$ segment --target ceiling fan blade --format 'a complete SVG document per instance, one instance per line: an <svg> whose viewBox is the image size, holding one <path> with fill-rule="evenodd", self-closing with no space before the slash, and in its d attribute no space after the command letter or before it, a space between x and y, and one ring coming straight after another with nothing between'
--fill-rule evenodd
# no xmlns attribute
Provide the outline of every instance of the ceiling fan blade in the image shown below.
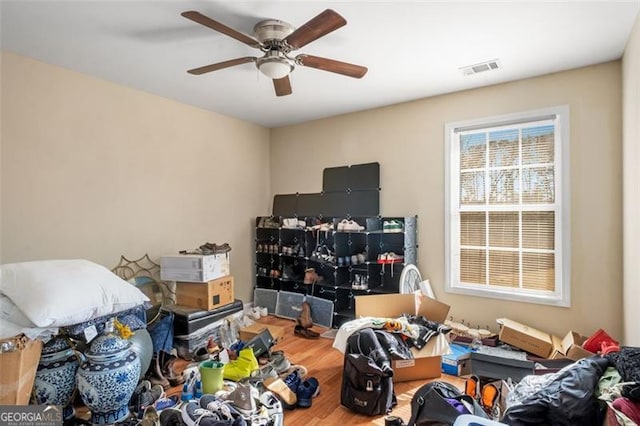
<svg viewBox="0 0 640 426"><path fill-rule="evenodd" d="M309 67L340 74L355 78L362 78L367 73L368 68L361 66L326 58L319 57L311 55L302 54L295 57L296 63L302 66Z"/></svg>
<svg viewBox="0 0 640 426"><path fill-rule="evenodd" d="M283 96L290 95L292 92L289 76L284 77L279 79L273 79L274 88L277 96Z"/></svg>
<svg viewBox="0 0 640 426"><path fill-rule="evenodd" d="M253 57L244 57L213 64L189 70L187 72L191 74L198 75L230 67L250 62L255 62L257 58Z"/></svg>
<svg viewBox="0 0 640 426"><path fill-rule="evenodd" d="M243 43L255 48L260 48L260 43L253 38L231 28L196 11L186 11L181 14L182 16L195 22L210 28L233 38Z"/></svg>
<svg viewBox="0 0 640 426"><path fill-rule="evenodd" d="M298 28L284 39L287 44L294 49L298 49L319 38L345 25L346 25L346 20L336 12L330 9L327 9Z"/></svg>

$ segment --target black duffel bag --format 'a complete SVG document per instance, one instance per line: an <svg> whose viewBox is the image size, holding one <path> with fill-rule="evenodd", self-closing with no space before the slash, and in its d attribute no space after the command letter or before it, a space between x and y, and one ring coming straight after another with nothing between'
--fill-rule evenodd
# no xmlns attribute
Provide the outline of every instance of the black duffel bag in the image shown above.
<svg viewBox="0 0 640 426"><path fill-rule="evenodd" d="M407 426L451 426L456 421L457 417L463 414L471 414L483 418L488 419L488 417L476 400L469 396L461 393L456 387L446 382L440 381L434 381L424 385L416 391L412 399L411 408L411 418Z"/></svg>

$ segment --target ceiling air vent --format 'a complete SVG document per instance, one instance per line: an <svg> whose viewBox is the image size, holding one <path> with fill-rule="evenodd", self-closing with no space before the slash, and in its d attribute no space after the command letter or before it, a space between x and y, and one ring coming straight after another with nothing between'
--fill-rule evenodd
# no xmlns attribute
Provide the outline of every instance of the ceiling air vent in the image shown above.
<svg viewBox="0 0 640 426"><path fill-rule="evenodd" d="M500 68L500 65L497 59L488 61L460 68L464 76L465 75L470 75L488 71L496 70Z"/></svg>

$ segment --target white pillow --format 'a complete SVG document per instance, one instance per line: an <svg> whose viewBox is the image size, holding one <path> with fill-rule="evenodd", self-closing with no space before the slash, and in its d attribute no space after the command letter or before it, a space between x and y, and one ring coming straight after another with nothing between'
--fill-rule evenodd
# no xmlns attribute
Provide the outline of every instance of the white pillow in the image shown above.
<svg viewBox="0 0 640 426"><path fill-rule="evenodd" d="M46 260L0 265L0 292L8 296L23 313L38 327L59 327L77 324L98 317L115 313L140 305L150 300L139 289L123 280L106 268L87 260Z"/></svg>

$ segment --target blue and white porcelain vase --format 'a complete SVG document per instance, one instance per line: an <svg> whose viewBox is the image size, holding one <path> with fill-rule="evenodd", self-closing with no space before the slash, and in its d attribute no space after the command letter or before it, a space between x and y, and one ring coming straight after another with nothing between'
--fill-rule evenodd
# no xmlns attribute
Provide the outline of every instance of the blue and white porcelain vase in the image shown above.
<svg viewBox="0 0 640 426"><path fill-rule="evenodd" d="M64 420L72 418L74 414L72 399L76 385L76 373L80 364L78 354L64 337L58 336L48 341L43 347L35 378L33 389L33 396L38 404L64 406L63 416Z"/></svg>
<svg viewBox="0 0 640 426"><path fill-rule="evenodd" d="M109 424L123 421L129 414L128 403L140 378L140 359L131 348L131 343L114 333L112 324L106 324L105 333L95 338L91 344L89 350L85 352L86 361L79 367L77 374L77 388L84 403L91 411L91 424Z"/></svg>

